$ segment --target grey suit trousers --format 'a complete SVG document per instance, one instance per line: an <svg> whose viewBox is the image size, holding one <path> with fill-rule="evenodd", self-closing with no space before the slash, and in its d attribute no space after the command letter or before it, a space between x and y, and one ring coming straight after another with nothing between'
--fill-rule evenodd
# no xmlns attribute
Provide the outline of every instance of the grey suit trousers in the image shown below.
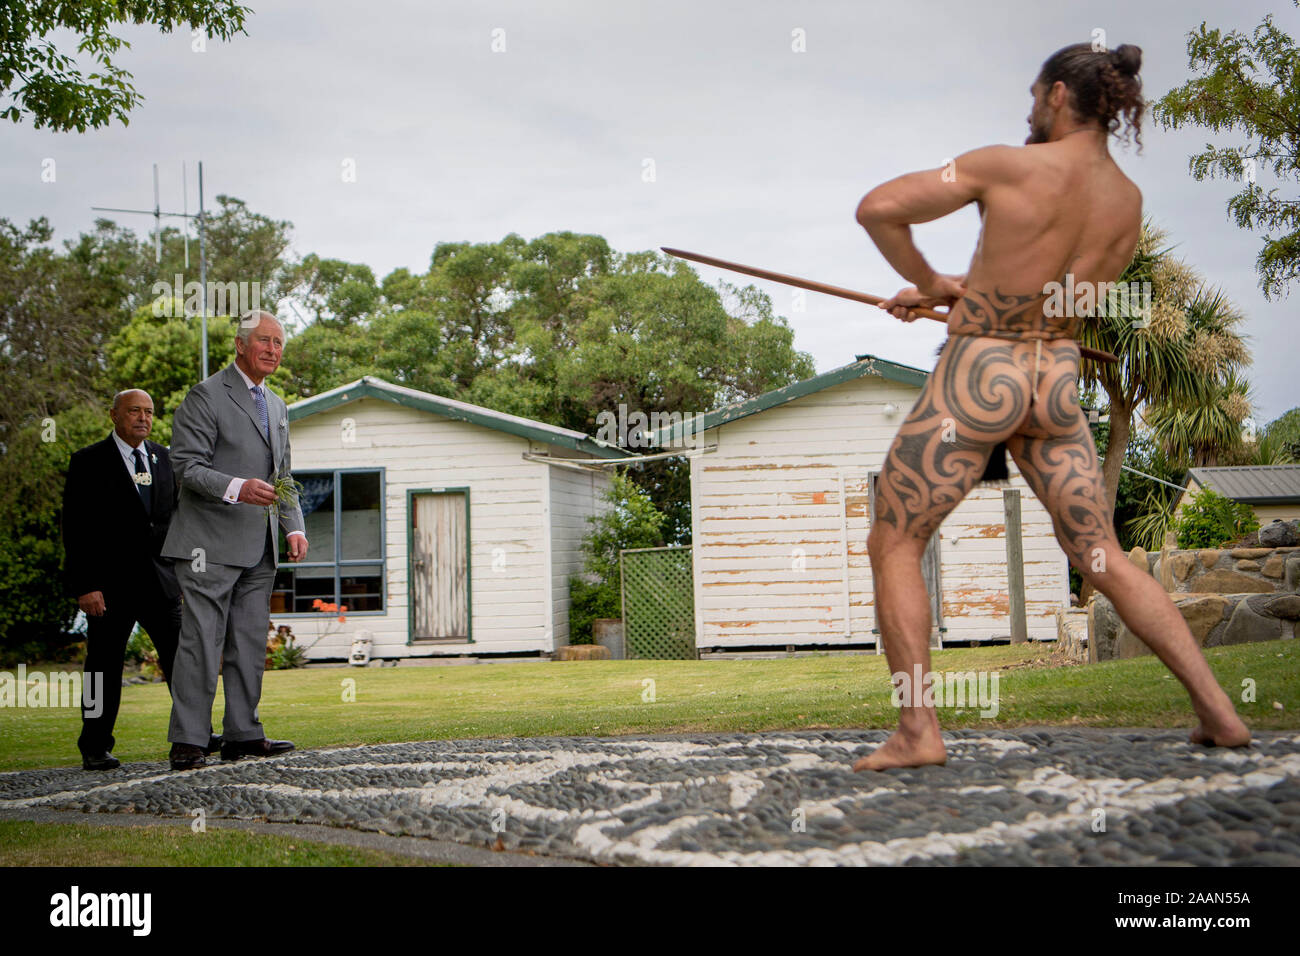
<svg viewBox="0 0 1300 956"><path fill-rule="evenodd" d="M168 738L170 742L207 746L218 674L220 668L225 700L223 735L227 741L259 740L266 736L257 713L265 664L269 600L276 570L270 535L266 534L262 561L248 568L210 563L196 571L191 561L176 561L176 572L184 603L181 630L171 685L173 701Z"/></svg>

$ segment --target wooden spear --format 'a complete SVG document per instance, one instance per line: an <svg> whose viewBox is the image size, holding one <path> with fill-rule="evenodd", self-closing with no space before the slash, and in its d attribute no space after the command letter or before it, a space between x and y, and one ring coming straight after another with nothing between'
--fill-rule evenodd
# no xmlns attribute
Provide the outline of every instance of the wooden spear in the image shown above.
<svg viewBox="0 0 1300 956"><path fill-rule="evenodd" d="M763 279L872 305L878 305L888 300L884 297L740 264L670 247L661 247L662 251L672 256ZM1117 362L1118 358L1110 352L1080 346L1081 355L1099 362ZM947 323L948 312L913 306L908 309L917 315Z"/></svg>

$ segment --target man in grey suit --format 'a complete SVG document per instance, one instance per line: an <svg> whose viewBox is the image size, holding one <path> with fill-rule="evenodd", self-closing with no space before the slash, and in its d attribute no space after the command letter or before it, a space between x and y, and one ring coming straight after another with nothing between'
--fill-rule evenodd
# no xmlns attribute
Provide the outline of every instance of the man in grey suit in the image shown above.
<svg viewBox="0 0 1300 956"><path fill-rule="evenodd" d="M271 508L276 499L273 481L291 474L287 409L283 401L262 384L281 362L284 329L270 313L253 312L240 319L234 363L193 387L174 414L170 460L180 487L179 501L161 553L173 559L185 606L171 687L173 700L169 732L171 769L181 770L204 766L219 666L222 670L225 700L222 758L227 760L292 751L293 743L267 739L257 714L264 669L270 594L276 569L277 546L275 512L285 532L290 561L302 561L308 546L296 493L290 503Z"/></svg>

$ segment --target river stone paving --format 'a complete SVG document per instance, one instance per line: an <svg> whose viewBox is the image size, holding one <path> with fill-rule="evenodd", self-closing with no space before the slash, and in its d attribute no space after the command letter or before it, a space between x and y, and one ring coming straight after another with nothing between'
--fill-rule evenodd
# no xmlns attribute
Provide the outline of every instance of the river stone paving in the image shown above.
<svg viewBox="0 0 1300 956"><path fill-rule="evenodd" d="M162 763L134 763L105 774L66 768L0 774L0 810L36 807L110 813L148 813L190 820L198 808L211 817L318 823L617 864L722 865L1300 865L1300 733L1260 733L1249 751L1228 751L1191 745L1184 731L1114 731L1046 729L1035 731L956 731L944 733L950 755L947 766L871 773L852 773L851 764L886 738L886 732L847 731L633 737L438 741L298 752L275 758L214 764L199 770L174 774Z"/></svg>

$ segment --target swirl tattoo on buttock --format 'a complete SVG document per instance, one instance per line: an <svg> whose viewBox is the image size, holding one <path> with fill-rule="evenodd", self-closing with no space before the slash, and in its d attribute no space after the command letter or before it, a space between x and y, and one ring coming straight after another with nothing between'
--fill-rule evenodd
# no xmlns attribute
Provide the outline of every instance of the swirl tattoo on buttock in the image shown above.
<svg viewBox="0 0 1300 956"><path fill-rule="evenodd" d="M1098 549L1118 549L1090 430L1078 402L1077 383L1079 348L1072 340L1043 345L1035 377L1036 344L1007 342L992 338L953 336L945 346L935 370L891 445L877 485L875 520L895 532L926 540L979 480L992 447L1004 441L1027 483L1052 517L1057 536L1071 561L1085 571L1096 559ZM1037 402L1030 403L1031 389L1037 393Z"/></svg>
<svg viewBox="0 0 1300 956"><path fill-rule="evenodd" d="M1020 346L994 340L962 337L949 338L934 372L896 436L885 461L877 488L876 519L914 537L927 538L979 480L992 448L1020 426L1029 408L1031 377Z"/></svg>

